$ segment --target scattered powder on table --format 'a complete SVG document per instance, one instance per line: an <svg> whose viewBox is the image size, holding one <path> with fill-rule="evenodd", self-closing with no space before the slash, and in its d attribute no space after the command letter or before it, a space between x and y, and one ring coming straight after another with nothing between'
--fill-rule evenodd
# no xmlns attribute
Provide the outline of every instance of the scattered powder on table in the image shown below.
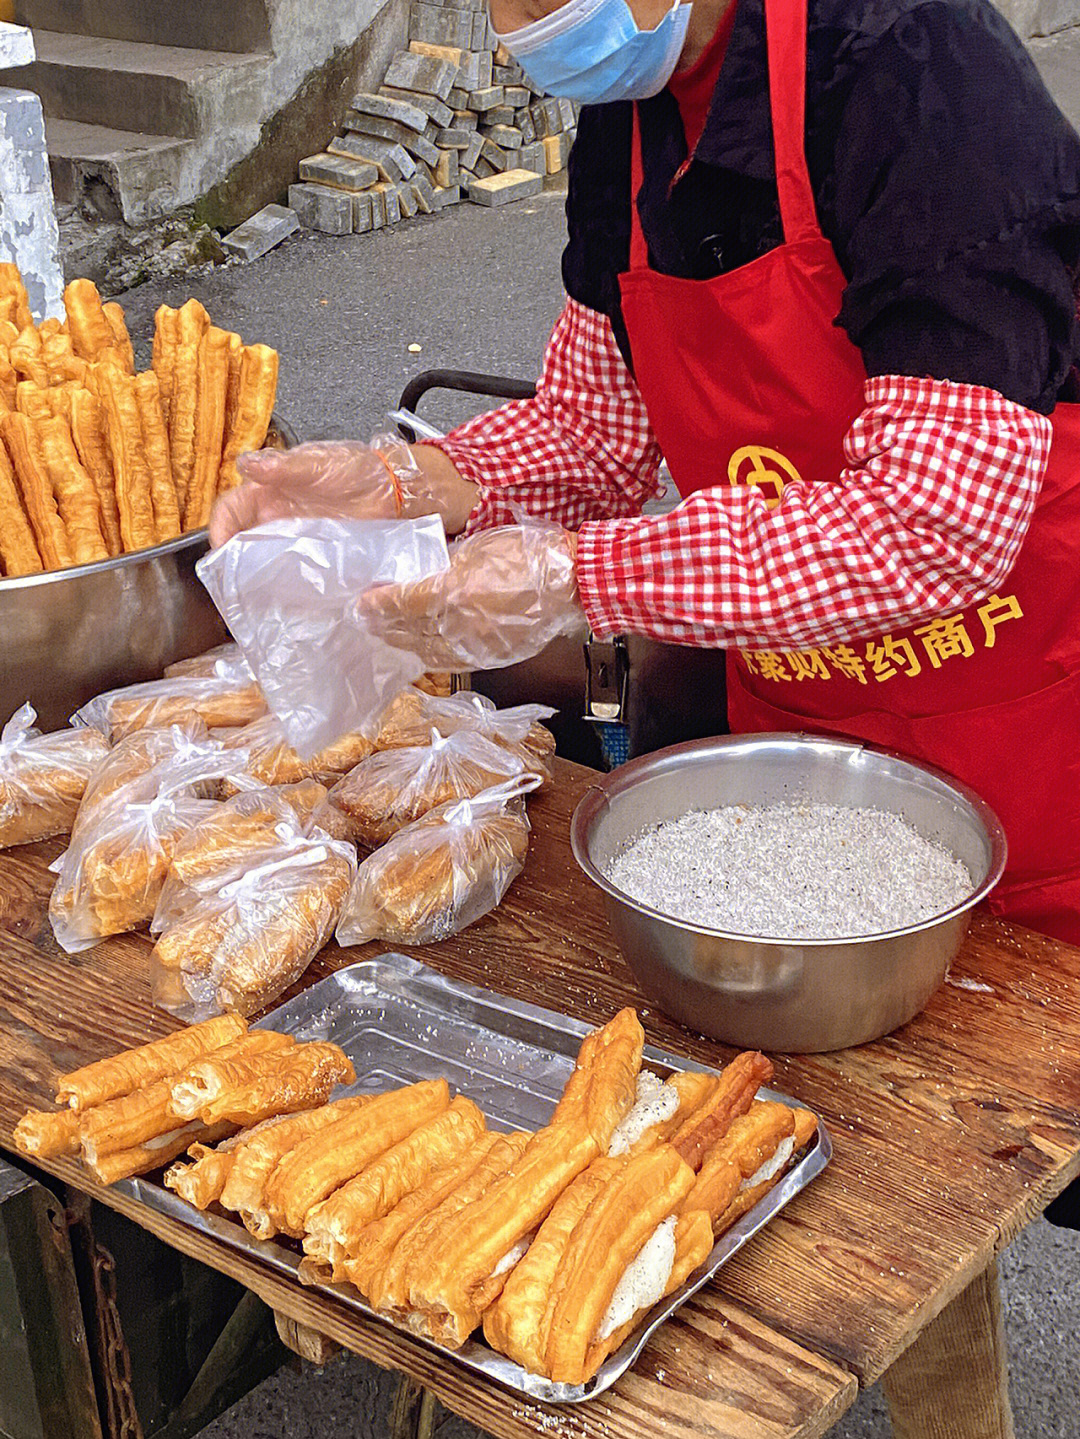
<svg viewBox="0 0 1080 1439"><path fill-rule="evenodd" d="M634 899L672 917L703 926L763 937L802 939L864 936L904 927L939 914L965 899L974 889L968 869L942 845L925 839L898 815L871 808L847 808L808 802L757 806L726 806L665 821L635 837L608 865L606 874L611 883Z"/></svg>

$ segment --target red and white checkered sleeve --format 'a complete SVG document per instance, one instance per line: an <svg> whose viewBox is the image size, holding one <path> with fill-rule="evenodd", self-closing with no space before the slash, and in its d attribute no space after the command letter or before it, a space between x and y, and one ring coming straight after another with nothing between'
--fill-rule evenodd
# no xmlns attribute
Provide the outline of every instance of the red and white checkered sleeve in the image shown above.
<svg viewBox="0 0 1080 1439"><path fill-rule="evenodd" d="M577 554L578 581L589 624L601 636L625 631L692 645L803 649L858 638L961 609L993 592L1016 562L1045 472L1052 432L1049 420L983 387L901 376L882 376L866 381L866 407L845 437L845 468L835 481L789 483L774 510L754 487L711 488L698 492L665 517L588 523L580 529Z"/></svg>
<svg viewBox="0 0 1080 1439"><path fill-rule="evenodd" d="M607 317L569 298L549 339L535 398L511 403L470 420L433 443L448 456L462 476L478 486L482 494L465 532L513 522L513 505L576 530L584 520L640 514L642 504L659 490L660 452L650 426L640 392L623 359Z"/></svg>

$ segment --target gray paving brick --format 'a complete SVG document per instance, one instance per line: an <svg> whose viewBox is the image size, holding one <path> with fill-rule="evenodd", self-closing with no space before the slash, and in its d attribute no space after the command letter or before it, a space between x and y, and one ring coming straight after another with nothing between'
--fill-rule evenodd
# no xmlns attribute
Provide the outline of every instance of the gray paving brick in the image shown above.
<svg viewBox="0 0 1080 1439"><path fill-rule="evenodd" d="M300 228L299 216L292 209L272 203L262 208L222 238L222 245L226 252L248 260L257 259Z"/></svg>
<svg viewBox="0 0 1080 1439"><path fill-rule="evenodd" d="M576 114L573 102L565 98L557 99L557 105L562 122L562 130L570 130L576 126Z"/></svg>
<svg viewBox="0 0 1080 1439"><path fill-rule="evenodd" d="M512 169L501 174L478 180L469 186L469 198L472 202L494 207L536 195L542 189L543 181L540 176L529 171L518 169Z"/></svg>
<svg viewBox="0 0 1080 1439"><path fill-rule="evenodd" d="M383 181L372 187L372 194L381 198L385 214L385 221L387 225L397 224L401 218L401 213L397 185L390 182Z"/></svg>
<svg viewBox="0 0 1080 1439"><path fill-rule="evenodd" d="M547 157L544 142L536 141L522 146L515 154L515 164L520 168L530 170L542 176L547 174Z"/></svg>
<svg viewBox="0 0 1080 1439"><path fill-rule="evenodd" d="M448 123L448 127L463 129L473 132L478 127L479 117L476 112L465 109L452 111L452 118Z"/></svg>
<svg viewBox="0 0 1080 1439"><path fill-rule="evenodd" d="M454 127L437 131L435 137L435 143L440 149L458 151L466 149L469 145L474 132L463 128Z"/></svg>
<svg viewBox="0 0 1080 1439"><path fill-rule="evenodd" d="M500 172L515 168L515 162L511 154L486 137L483 141L481 152L481 162L485 162L492 166L493 171Z"/></svg>
<svg viewBox="0 0 1080 1439"><path fill-rule="evenodd" d="M350 109L358 113L395 122L418 133L424 133L431 118L426 111L417 104L382 94L375 94L360 92L353 96Z"/></svg>
<svg viewBox="0 0 1080 1439"><path fill-rule="evenodd" d="M522 131L507 124L496 123L486 127L485 138L489 139L504 150L515 150L520 149L523 143Z"/></svg>
<svg viewBox="0 0 1080 1439"><path fill-rule="evenodd" d="M448 103L455 111L467 108L469 103L470 95L469 91L456 85L451 89L446 98Z"/></svg>
<svg viewBox="0 0 1080 1439"><path fill-rule="evenodd" d="M431 181L425 176L418 173L411 182L416 195L419 209L422 213L429 214L433 212L436 207L434 201L434 187Z"/></svg>
<svg viewBox="0 0 1080 1439"><path fill-rule="evenodd" d="M426 94L431 94L445 101L455 81L456 67L449 62L402 51L397 53L391 61L384 78L385 85Z"/></svg>
<svg viewBox="0 0 1080 1439"><path fill-rule="evenodd" d="M523 73L519 65L513 63L505 65L499 63L497 57L493 57L493 83L514 86L520 85Z"/></svg>
<svg viewBox="0 0 1080 1439"><path fill-rule="evenodd" d="M474 92L468 96L467 104L464 108L469 108L481 114L503 103L505 91L503 86L493 86L486 89Z"/></svg>
<svg viewBox="0 0 1080 1439"><path fill-rule="evenodd" d="M351 131L401 145L414 156L432 164L437 162L438 152L432 140L392 120L350 112L344 123Z"/></svg>
<svg viewBox="0 0 1080 1439"><path fill-rule="evenodd" d="M373 186L367 193L371 199L372 229L377 230L383 228L387 222L387 214L384 191Z"/></svg>
<svg viewBox="0 0 1080 1439"><path fill-rule="evenodd" d="M493 107L484 114L485 123L489 125L515 125L518 111L504 103Z"/></svg>
<svg viewBox="0 0 1080 1439"><path fill-rule="evenodd" d="M530 109L525 108L516 112L515 124L522 132L524 143L531 143L537 139L535 125Z"/></svg>
<svg viewBox="0 0 1080 1439"><path fill-rule="evenodd" d="M352 227L354 233L364 233L373 229L373 215L372 196L367 192L352 195Z"/></svg>
<svg viewBox="0 0 1080 1439"><path fill-rule="evenodd" d="M459 162L462 167L469 170L473 170L481 154L483 137L479 132L473 132L470 142L460 155Z"/></svg>
<svg viewBox="0 0 1080 1439"><path fill-rule="evenodd" d="M333 235L344 235L352 232L352 197L348 192L337 190L318 184L301 182L289 186L288 193L289 206L294 211L305 228Z"/></svg>
<svg viewBox="0 0 1080 1439"><path fill-rule="evenodd" d="M516 84L506 85L505 102L517 109L529 105L531 98L531 93L526 86Z"/></svg>
<svg viewBox="0 0 1080 1439"><path fill-rule="evenodd" d="M416 215L419 207L416 193L411 181L407 182L400 182L397 187L397 194L402 218L410 218Z"/></svg>
<svg viewBox="0 0 1080 1439"><path fill-rule="evenodd" d="M444 101L433 95L399 90L383 84L378 91L381 96L401 100L423 111L434 124L441 127L448 125L452 122L453 111Z"/></svg>
<svg viewBox="0 0 1080 1439"><path fill-rule="evenodd" d="M473 47L476 19L480 18L476 12L463 11L420 3L414 2L410 9L409 34L410 39L434 44L456 46L466 50Z"/></svg>
<svg viewBox="0 0 1080 1439"><path fill-rule="evenodd" d="M298 168L300 180L317 183L348 191L361 191L366 189L379 178L375 165L368 161L350 158L337 154L323 152L301 160Z"/></svg>
<svg viewBox="0 0 1080 1439"><path fill-rule="evenodd" d="M349 131L346 135L337 137L328 148L335 154L346 154L352 157L366 160L375 165L381 178L396 181L410 178L415 173L416 161L402 145L379 138Z"/></svg>
<svg viewBox="0 0 1080 1439"><path fill-rule="evenodd" d="M434 170L434 179L437 186L445 188L456 184L459 170L459 161L458 152L452 148L441 152L439 161Z"/></svg>

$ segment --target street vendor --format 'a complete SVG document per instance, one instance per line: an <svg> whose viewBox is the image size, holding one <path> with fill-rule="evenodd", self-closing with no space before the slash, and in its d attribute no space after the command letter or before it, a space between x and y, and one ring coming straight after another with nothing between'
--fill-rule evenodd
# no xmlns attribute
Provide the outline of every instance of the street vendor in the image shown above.
<svg viewBox="0 0 1080 1439"><path fill-rule="evenodd" d="M436 668L478 668L525 659L556 633L630 634L726 652L730 729L851 734L939 766L968 783L996 809L1009 835L1009 871L990 904L998 914L1080 944L1080 356L1075 288L1080 251L1080 139L1054 104L1016 36L988 0L702 0L669 8L665 0L491 0L492 20L503 41L538 87L584 102L570 168L563 275L568 298L549 343L535 399L509 404L411 452L418 472L387 482L386 465L362 445L325 445L248 457L245 484L218 503L214 541L275 512L276 492L310 490L313 513L328 469L351 473L357 515L440 512L458 544L448 572L414 586L385 586L367 596L367 621ZM656 494L662 454L683 500L669 515L642 517L642 504Z"/></svg>

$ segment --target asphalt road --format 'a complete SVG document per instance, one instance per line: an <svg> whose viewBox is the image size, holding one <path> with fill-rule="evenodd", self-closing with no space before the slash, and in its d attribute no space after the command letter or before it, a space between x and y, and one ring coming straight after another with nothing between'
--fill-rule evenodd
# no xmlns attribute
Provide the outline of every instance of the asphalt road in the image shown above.
<svg viewBox="0 0 1080 1439"><path fill-rule="evenodd" d="M421 369L450 367L534 378L551 325L562 304L558 262L562 239L562 196L549 194L495 212L468 205L373 235L341 239L311 237L291 240L254 265L226 265L209 273L145 285L123 297L133 335L149 335L153 310L162 302L176 305L193 293L206 304L215 322L280 349L282 360L279 409L305 437L368 436L379 429L406 382ZM1003 1260L1014 1408L1020 1439L1077 1439L1080 1422L1080 1236L1059 1233L1040 1220L1011 1246ZM202 1433L205 1439L382 1439L394 1378L349 1355L319 1371L285 1368ZM887 1439L891 1432L880 1395L871 1389L833 1432L837 1439ZM422 412L444 426L470 412L476 402L433 397ZM439 1439L470 1439L477 1432L450 1415L440 1415Z"/></svg>

